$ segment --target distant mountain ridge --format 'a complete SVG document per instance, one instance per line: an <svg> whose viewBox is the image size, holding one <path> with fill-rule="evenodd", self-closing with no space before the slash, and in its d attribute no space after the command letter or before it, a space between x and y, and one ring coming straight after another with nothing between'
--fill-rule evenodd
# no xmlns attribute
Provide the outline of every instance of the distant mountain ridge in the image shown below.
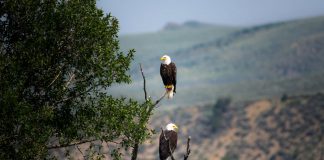
<svg viewBox="0 0 324 160"><path fill-rule="evenodd" d="M115 96L123 95L140 99L144 97L137 93L142 90L142 79L139 73L138 63L142 63L146 76L148 92L153 99L159 97L164 91L161 79L159 73L160 57L165 54L170 55L173 61L177 64L178 70L178 90L172 102L166 100L162 104L178 106L185 106L194 104L207 103L213 102L216 97L225 96L229 96L239 100L245 100L258 99L264 97L268 97L279 96L285 93L292 94L316 93L324 90L324 44L324 16L321 16L312 18L269 24L246 28L210 25L205 25L198 22L190 22L180 25L181 27L174 29L163 30L158 32L120 37L121 47L124 51L134 48L136 51L135 59L131 68L131 75L134 82L127 86L116 86L109 91ZM204 27L187 27L196 25Z"/></svg>
<svg viewBox="0 0 324 160"><path fill-rule="evenodd" d="M168 22L163 28L163 30L172 30L184 28L194 28L203 27L214 26L211 24L203 23L198 21L190 20L192 21L187 21L181 24L173 22Z"/></svg>

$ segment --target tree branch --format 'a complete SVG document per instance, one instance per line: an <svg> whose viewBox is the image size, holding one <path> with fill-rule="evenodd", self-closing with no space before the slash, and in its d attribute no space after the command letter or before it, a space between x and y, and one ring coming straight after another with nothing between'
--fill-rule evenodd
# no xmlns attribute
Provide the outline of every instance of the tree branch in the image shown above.
<svg viewBox="0 0 324 160"><path fill-rule="evenodd" d="M167 95L167 92L166 92L152 105L155 106Z"/></svg>
<svg viewBox="0 0 324 160"><path fill-rule="evenodd" d="M76 94L69 97L63 99L54 103L54 105L56 105L60 103L64 102L77 97L89 92L90 91L95 88L94 87L94 86L91 87L86 90L87 91L76 93Z"/></svg>
<svg viewBox="0 0 324 160"><path fill-rule="evenodd" d="M47 149L52 149L61 148L73 146L82 144L92 142L99 140L100 139L92 139L90 140L85 140L73 143L59 145L47 146ZM110 143L120 144L119 142L111 141L105 141L107 144Z"/></svg>
<svg viewBox="0 0 324 160"><path fill-rule="evenodd" d="M59 72L51 82L47 87L50 87L57 79L61 73L61 71L59 71Z"/></svg>
<svg viewBox="0 0 324 160"><path fill-rule="evenodd" d="M73 143L67 144L57 145L51 146L47 146L47 149L53 149L67 147L78 145L90 142L93 142L97 140L98 139L93 139L91 140L85 140Z"/></svg>
<svg viewBox="0 0 324 160"><path fill-rule="evenodd" d="M62 72L62 70L61 70L65 65L64 64L58 67L59 71L59 72L54 78L51 82L47 87L50 87L58 78L61 74Z"/></svg>
<svg viewBox="0 0 324 160"><path fill-rule="evenodd" d="M76 147L82 155L85 160L86 158L86 157L81 150L78 145Z"/></svg>
<svg viewBox="0 0 324 160"><path fill-rule="evenodd" d="M146 83L146 79L142 68L142 64L140 62L140 69L143 80L143 84L144 96L146 102L148 100L147 97ZM160 103L161 100L166 96L167 92L165 92L158 100L157 99L153 105L154 106L155 106L159 103Z"/></svg>
<svg viewBox="0 0 324 160"><path fill-rule="evenodd" d="M143 79L143 84L144 82L143 86L144 94L145 101L149 100L147 98L146 84L146 80L143 72L142 65L140 62L140 69Z"/></svg>
<svg viewBox="0 0 324 160"><path fill-rule="evenodd" d="M72 81L74 79L75 75L74 73L69 73L70 78L69 79L65 84L65 87L63 88L67 88Z"/></svg>
<svg viewBox="0 0 324 160"><path fill-rule="evenodd" d="M164 138L168 144L168 151L170 156L172 160L175 160L173 156L170 143L169 139L167 139L163 130L163 128L161 128L162 134Z"/></svg>
<svg viewBox="0 0 324 160"><path fill-rule="evenodd" d="M186 154L184 156L184 160L187 160L191 151L190 148L190 143L191 137L189 136L187 141L187 145Z"/></svg>
<svg viewBox="0 0 324 160"><path fill-rule="evenodd" d="M144 96L146 103L149 99L148 98L146 87L146 79L142 68L142 64L140 63L139 65L141 73L143 80L143 86ZM131 160L135 160L137 159L137 155L139 146L139 140L136 139L135 142L135 144L133 148ZM150 106L147 112L150 115L155 106L166 96L167 92L166 92L151 106ZM174 160L174 158L172 157L173 159L171 160Z"/></svg>
<svg viewBox="0 0 324 160"><path fill-rule="evenodd" d="M138 149L139 145L138 141L136 141L133 149L131 160L136 160L137 158Z"/></svg>

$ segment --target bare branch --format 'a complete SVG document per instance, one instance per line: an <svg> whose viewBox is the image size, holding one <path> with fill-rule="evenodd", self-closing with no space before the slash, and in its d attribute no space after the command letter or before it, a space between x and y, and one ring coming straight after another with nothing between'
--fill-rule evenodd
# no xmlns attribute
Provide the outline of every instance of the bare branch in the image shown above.
<svg viewBox="0 0 324 160"><path fill-rule="evenodd" d="M167 139L163 130L163 128L161 128L162 134L164 138L168 144L168 151L172 160L175 160L172 153L170 142L168 138Z"/></svg>
<svg viewBox="0 0 324 160"><path fill-rule="evenodd" d="M143 88L145 101L146 101L150 100L148 98L146 87L146 81L144 73L142 68L142 64L141 63L139 64L141 73L143 80ZM139 140L135 140L135 144L133 148L131 160L135 160L137 159L137 155L139 146ZM152 106L151 105L147 111L148 114L150 115L155 106L166 96L167 92L166 92L161 96L163 97L160 97ZM174 160L173 155L172 157L172 153L171 156L172 160Z"/></svg>
<svg viewBox="0 0 324 160"><path fill-rule="evenodd" d="M160 97L153 105L154 106L156 106L167 94L167 92L166 92L163 94L164 95Z"/></svg>
<svg viewBox="0 0 324 160"><path fill-rule="evenodd" d="M86 157L81 150L78 145L76 147L82 155L85 160Z"/></svg>
<svg viewBox="0 0 324 160"><path fill-rule="evenodd" d="M191 137L189 136L187 141L187 145L186 154L184 156L184 160L187 160L191 151L190 148L190 143Z"/></svg>
<svg viewBox="0 0 324 160"><path fill-rule="evenodd" d="M57 145L51 146L47 146L47 149L51 149L62 148L66 147L75 146L86 143L97 141L99 139L91 139L89 140L85 140L77 142L66 144ZM111 143L120 144L120 142L110 141L106 142L108 141L104 141L107 143L108 146L108 142ZM101 141L103 141L102 139Z"/></svg>
<svg viewBox="0 0 324 160"><path fill-rule="evenodd" d="M94 89L94 86L91 87L85 91L80 93L76 93L75 95L68 97L56 102L55 105L69 100L75 98L84 94L87 93L93 89Z"/></svg>
<svg viewBox="0 0 324 160"><path fill-rule="evenodd" d="M59 71L59 72L51 82L47 87L50 87L57 79L61 73L61 71Z"/></svg>
<svg viewBox="0 0 324 160"><path fill-rule="evenodd" d="M97 140L95 139L91 139L93 140L85 140L73 143L59 145L49 146L47 146L47 149L51 149L60 148L68 147L82 144L90 142L93 142Z"/></svg>
<svg viewBox="0 0 324 160"><path fill-rule="evenodd" d="M142 68L142 64L140 62L140 70L142 75L143 81L143 86L144 84L143 88L144 92L144 97L147 102L148 98L147 100L148 95L147 97L146 83L146 79ZM152 105L155 106L159 103L160 103L160 102L167 94L167 92L166 92Z"/></svg>
<svg viewBox="0 0 324 160"><path fill-rule="evenodd" d="M73 73L69 73L70 78L69 79L66 83L65 86L66 89L68 86L74 78L75 76L75 74Z"/></svg>
<svg viewBox="0 0 324 160"><path fill-rule="evenodd" d="M146 81L142 67L142 65L140 62L140 69L143 79L144 86L143 84L144 95L145 101L149 100L147 98L146 83Z"/></svg>

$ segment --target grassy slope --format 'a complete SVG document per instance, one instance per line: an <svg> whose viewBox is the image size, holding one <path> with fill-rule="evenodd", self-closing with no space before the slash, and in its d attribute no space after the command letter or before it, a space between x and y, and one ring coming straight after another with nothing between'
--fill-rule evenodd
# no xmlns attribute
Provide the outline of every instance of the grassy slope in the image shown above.
<svg viewBox="0 0 324 160"><path fill-rule="evenodd" d="M323 134L324 94L316 94L318 95L306 96L287 97L285 101L281 101L278 99L264 99L246 102L236 102L223 107L222 111L212 115L215 106L211 105L203 106L195 106L169 111L163 111L154 115L150 124L157 132L153 137L141 146L141 152L138 159L156 159L158 156L158 140L161 124L167 124L171 120L179 126L179 134L178 146L174 155L176 159L180 159L185 152L186 144L186 138L191 135L191 152L190 159L234 160L269 159L304 160L306 159L319 160L322 155L324 144Z"/></svg>
<svg viewBox="0 0 324 160"><path fill-rule="evenodd" d="M321 70L324 68L324 17L313 18L241 29L237 28L213 26L208 25L199 27L192 27L184 26L174 30L166 30L155 33L125 36L121 38L121 45L124 50L135 48L137 52L135 60L131 70L133 82L130 86L124 87L117 86L110 91L116 95L125 95L138 98L144 97L138 93L142 92L142 80L138 68L138 63L142 63L148 84L148 92L154 99L163 93L163 88L159 73L159 57L165 53L168 53L176 63L178 68L178 92L172 102L168 101L163 103L169 105L184 106L192 104L213 102L216 97L223 96L230 96L239 100L252 99L280 95L284 93L293 94L309 93L323 91L324 87L324 71Z"/></svg>

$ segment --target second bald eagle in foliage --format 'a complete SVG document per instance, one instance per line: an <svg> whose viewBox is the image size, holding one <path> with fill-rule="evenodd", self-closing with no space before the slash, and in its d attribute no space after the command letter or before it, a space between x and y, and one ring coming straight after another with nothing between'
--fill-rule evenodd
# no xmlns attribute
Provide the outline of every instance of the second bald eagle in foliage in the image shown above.
<svg viewBox="0 0 324 160"><path fill-rule="evenodd" d="M170 123L166 126L166 130L161 133L159 141L159 154L160 160L166 160L169 156L173 153L177 146L177 141L178 137L177 132L178 132L178 128L175 124L171 123ZM171 151L171 154L170 153Z"/></svg>
<svg viewBox="0 0 324 160"><path fill-rule="evenodd" d="M162 61L160 68L160 74L164 84L167 92L168 98L173 98L173 94L176 93L176 89L177 75L177 69L175 63L171 62L171 58L167 55L165 55L161 57L161 61Z"/></svg>

